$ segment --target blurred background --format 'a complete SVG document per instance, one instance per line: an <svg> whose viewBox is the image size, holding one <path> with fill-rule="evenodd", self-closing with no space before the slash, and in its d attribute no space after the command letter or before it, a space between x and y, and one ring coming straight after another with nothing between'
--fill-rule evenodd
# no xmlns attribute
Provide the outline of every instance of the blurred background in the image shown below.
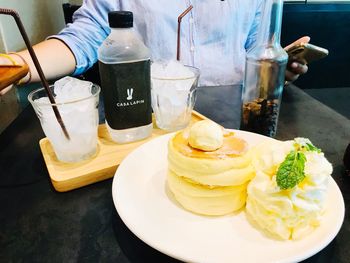
<svg viewBox="0 0 350 263"><path fill-rule="evenodd" d="M349 108L350 94L344 99L343 87L350 87L350 49L348 43L350 39L350 1L328 0L301 0L297 1L285 1L282 29L282 47L304 35L311 35L311 43L327 48L330 53L328 57L311 65L307 74L296 81L295 85L321 101L349 118L350 112ZM81 4L83 0L0 0L0 7L15 9L20 15L28 35L33 45L43 40L48 36L57 33L70 20L72 12ZM32 84L27 87L15 89L0 98L0 134L28 104L27 94L40 84ZM23 50L25 45L12 17L8 16L0 16L0 53ZM333 95L332 99L324 98L319 89L332 88ZM89 73L93 75L97 73Z"/></svg>

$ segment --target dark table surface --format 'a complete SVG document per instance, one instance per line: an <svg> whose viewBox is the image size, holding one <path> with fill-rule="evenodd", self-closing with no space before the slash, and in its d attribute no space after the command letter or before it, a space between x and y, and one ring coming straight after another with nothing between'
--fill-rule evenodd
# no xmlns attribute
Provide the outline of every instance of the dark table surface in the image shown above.
<svg viewBox="0 0 350 263"><path fill-rule="evenodd" d="M316 89L305 89L304 91L324 104L335 110L341 114L349 119L350 119L350 88L346 87L340 87L338 88Z"/></svg>
<svg viewBox="0 0 350 263"><path fill-rule="evenodd" d="M176 261L149 247L130 232L119 217L114 207L111 193L112 179L64 193L58 193L52 187L38 143L44 136L40 124L31 107L27 107L20 115L0 136L0 262L172 262ZM339 234L325 249L304 262L350 262L350 220L348 211L350 199L350 178L346 177L341 161L346 147L350 141L350 120L329 108L295 87L288 87L284 92L278 128L277 139L287 140L296 137L308 137L316 145L322 149L334 167L333 177L342 191L346 208L345 220ZM198 111L228 128L238 128L240 91L240 87L216 87L214 88L201 88L198 92L196 107Z"/></svg>

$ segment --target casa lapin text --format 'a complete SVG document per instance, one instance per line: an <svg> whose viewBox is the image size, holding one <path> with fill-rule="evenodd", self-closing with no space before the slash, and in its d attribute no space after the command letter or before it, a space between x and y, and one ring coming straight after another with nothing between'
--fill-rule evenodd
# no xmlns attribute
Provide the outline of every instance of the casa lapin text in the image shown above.
<svg viewBox="0 0 350 263"><path fill-rule="evenodd" d="M145 101L143 100L132 100L133 98L133 90L135 89L131 88L129 89L127 89L127 96L126 100L128 101L124 102L119 102L117 103L117 107L125 107L141 104L145 103Z"/></svg>

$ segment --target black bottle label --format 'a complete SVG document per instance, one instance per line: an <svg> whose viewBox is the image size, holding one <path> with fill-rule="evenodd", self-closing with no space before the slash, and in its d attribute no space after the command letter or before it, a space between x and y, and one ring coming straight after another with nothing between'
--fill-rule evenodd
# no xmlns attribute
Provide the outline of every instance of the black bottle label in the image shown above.
<svg viewBox="0 0 350 263"><path fill-rule="evenodd" d="M150 87L150 59L131 63L106 64L99 61L99 66L101 81L101 86L103 94L105 109L105 116L109 126L113 129L119 130L137 127L147 125L152 122L151 100Z"/></svg>

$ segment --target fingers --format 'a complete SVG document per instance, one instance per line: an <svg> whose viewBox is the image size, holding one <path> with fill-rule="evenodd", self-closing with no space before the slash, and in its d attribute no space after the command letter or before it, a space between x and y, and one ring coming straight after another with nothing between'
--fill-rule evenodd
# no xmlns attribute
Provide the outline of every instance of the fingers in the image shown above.
<svg viewBox="0 0 350 263"><path fill-rule="evenodd" d="M293 62L288 66L288 70L296 74L303 74L307 73L308 70L308 66L306 64L302 64L297 62Z"/></svg>
<svg viewBox="0 0 350 263"><path fill-rule="evenodd" d="M298 80L299 74L296 74L288 70L286 70L285 76L285 80L289 82L292 82L296 80L297 78Z"/></svg>
<svg viewBox="0 0 350 263"><path fill-rule="evenodd" d="M292 62L288 67L286 71L285 78L286 81L288 81L292 82L296 80L301 74L305 74L306 73L308 69L307 65L304 65L296 62Z"/></svg>
<svg viewBox="0 0 350 263"><path fill-rule="evenodd" d="M309 36L306 36L302 37L290 44L283 49L287 50L293 46L301 43L308 43L310 42L310 38Z"/></svg>
<svg viewBox="0 0 350 263"><path fill-rule="evenodd" d="M0 91L0 96L2 96L6 94L12 87L14 85L10 85L12 86L9 86L5 88Z"/></svg>

